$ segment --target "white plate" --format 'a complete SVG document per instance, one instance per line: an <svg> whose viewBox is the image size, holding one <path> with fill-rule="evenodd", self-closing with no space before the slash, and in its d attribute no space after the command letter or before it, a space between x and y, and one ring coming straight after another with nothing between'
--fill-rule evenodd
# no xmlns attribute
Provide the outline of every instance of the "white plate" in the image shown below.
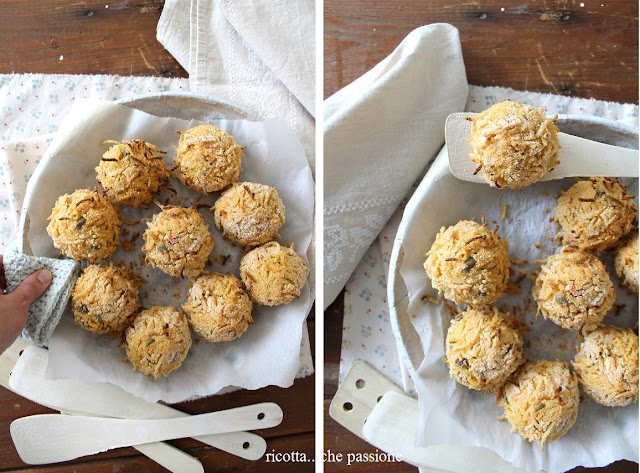
<svg viewBox="0 0 640 473"><path fill-rule="evenodd" d="M416 267L416 257L420 266L424 261L424 255L430 247L412 248L407 242L416 235L411 233L412 223L414 226L419 216L430 223L433 227L423 231L432 234L428 237L432 243L438 228L451 225L462 219L480 218L480 213L473 209L476 204L475 199L469 199L470 190L466 187L464 192L455 192L456 188L462 189L464 185L483 186L478 184L463 183L455 180L448 169L440 165L438 159L425 177L408 204L395 240L390 262L388 290L389 308L392 326L401 358L410 376L415 380L419 379L418 370L425 359L425 345L429 350L427 357L444 357L444 341L438 339L437 330L430 330L429 323L434 323L424 314L436 313L437 309L428 302L419 307L413 303L409 312L410 302L404 278L401 274L401 268ZM572 116L559 116L558 127L564 132L607 143L638 149L638 136L635 130L616 123L596 118ZM452 197L445 201L447 212L447 221L440 220L436 222L428 218L428 213L438 214L444 208L438 208L431 185L438 174L448 178L440 181L455 187L444 188L442 183L439 188L439 195L447 194ZM510 237L510 255L518 259L518 238ZM425 273L424 278L424 291L413 298L417 300L425 293L433 294L428 278ZM493 211L493 217L501 227L500 235L506 231L506 222L500 222L495 210L501 208L497 204ZM500 191L485 186L477 193L493 192L497 202L501 197ZM442 362L441 370L432 374L442 381L444 376L448 379L448 373ZM545 245L540 234L541 245L547 249L547 253L542 252L540 259L551 253L549 242ZM403 263L406 254L411 255L412 261ZM572 181L563 182L563 188L567 189ZM556 346L550 348L548 352L553 353L560 342L556 342ZM554 204L547 203L551 208L551 213L547 216L552 216ZM523 191L520 195L525 196L532 189ZM505 302L506 297L498 301L497 306ZM466 193L466 201L459 195ZM466 206L455 206L462 201ZM555 193L546 199L553 200ZM431 202L429 207L423 206L427 202ZM549 228L544 236L549 237ZM637 297L634 308L637 312ZM418 395L424 394L418 388ZM488 402L489 409L495 409ZM570 350L565 350L568 358ZM540 320L537 324L546 323Z"/></svg>

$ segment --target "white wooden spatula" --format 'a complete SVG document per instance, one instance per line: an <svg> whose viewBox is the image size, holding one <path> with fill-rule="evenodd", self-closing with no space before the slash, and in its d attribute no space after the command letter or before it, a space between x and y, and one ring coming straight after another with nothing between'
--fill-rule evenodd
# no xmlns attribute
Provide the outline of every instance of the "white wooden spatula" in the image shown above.
<svg viewBox="0 0 640 473"><path fill-rule="evenodd" d="M259 404L210 413L178 418L141 420L104 418L56 414L46 414L23 417L11 423L10 432L20 458L27 464L43 464L61 462L119 447L130 446L180 438L274 427L282 422L283 412L276 403L261 403Z"/></svg>
<svg viewBox="0 0 640 473"><path fill-rule="evenodd" d="M16 362L9 380L9 387L15 392L37 403L59 411L120 418L140 419L181 417L187 414L160 403L150 403L112 384L74 380L51 380L44 378L48 360L48 350L34 346L27 346ZM249 460L256 460L262 457L266 449L266 442L262 437L250 432L232 432L197 437L196 440ZM165 449L170 445L146 444L138 447L146 454L156 450ZM154 455L155 459L160 455Z"/></svg>
<svg viewBox="0 0 640 473"><path fill-rule="evenodd" d="M639 169L639 151L615 146L593 141L560 132L558 136L561 148L558 157L561 163L544 176L542 180L548 180L561 179L567 177L588 177L592 176L607 177L638 177ZM445 137L449 159L450 168L454 176L461 180L482 183L488 183L473 173L478 165L469 159L469 155L472 151L471 145L467 140L471 138L472 122L468 119L477 115L473 113L455 113L448 116L445 126Z"/></svg>

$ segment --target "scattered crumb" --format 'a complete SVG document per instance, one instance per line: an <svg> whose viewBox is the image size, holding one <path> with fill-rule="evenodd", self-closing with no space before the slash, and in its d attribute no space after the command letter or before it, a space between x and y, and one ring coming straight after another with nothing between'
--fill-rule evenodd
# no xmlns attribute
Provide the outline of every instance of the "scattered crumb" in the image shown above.
<svg viewBox="0 0 640 473"><path fill-rule="evenodd" d="M134 246L129 242L125 240L125 241L122 242L123 249L127 252L132 252L136 250Z"/></svg>
<svg viewBox="0 0 640 473"><path fill-rule="evenodd" d="M428 301L434 304L440 304L441 302L441 301L435 298L428 295L426 295L421 298L421 302Z"/></svg>
<svg viewBox="0 0 640 473"><path fill-rule="evenodd" d="M540 243L538 242L534 242L534 246L539 249L540 247Z"/></svg>
<svg viewBox="0 0 640 473"><path fill-rule="evenodd" d="M507 210L507 204L502 204L501 210L501 214L500 216L501 220L504 220L506 218Z"/></svg>
<svg viewBox="0 0 640 473"><path fill-rule="evenodd" d="M521 292L520 288L517 287L514 283L510 281L507 286L507 293L512 294L520 294Z"/></svg>
<svg viewBox="0 0 640 473"><path fill-rule="evenodd" d="M526 264L529 262L526 260L516 260L510 256L509 259L510 257L511 264L518 265Z"/></svg>
<svg viewBox="0 0 640 473"><path fill-rule="evenodd" d="M455 307L445 300L444 303L445 307L449 312L452 317L455 317L458 313Z"/></svg>
<svg viewBox="0 0 640 473"><path fill-rule="evenodd" d="M543 210L543 214L545 214L545 215L550 213L551 211L551 209L550 208L546 208Z"/></svg>

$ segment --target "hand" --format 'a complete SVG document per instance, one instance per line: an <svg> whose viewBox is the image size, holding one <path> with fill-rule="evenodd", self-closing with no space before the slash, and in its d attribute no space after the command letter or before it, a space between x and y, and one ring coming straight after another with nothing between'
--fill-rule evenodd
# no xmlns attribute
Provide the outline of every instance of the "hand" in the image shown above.
<svg viewBox="0 0 640 473"><path fill-rule="evenodd" d="M52 277L51 272L45 269L34 272L23 281L20 284L14 291L9 294L4 294L0 293L0 354L2 354L16 339L21 333L24 327L28 310L30 305L43 294L50 284ZM0 254L0 290L4 291L6 288L6 280L4 272L3 260L3 256Z"/></svg>

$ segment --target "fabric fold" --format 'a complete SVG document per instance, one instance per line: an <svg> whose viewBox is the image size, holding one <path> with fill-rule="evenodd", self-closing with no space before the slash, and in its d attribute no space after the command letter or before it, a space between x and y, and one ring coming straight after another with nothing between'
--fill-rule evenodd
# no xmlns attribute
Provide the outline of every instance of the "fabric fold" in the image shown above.
<svg viewBox="0 0 640 473"><path fill-rule="evenodd" d="M432 24L413 30L392 53L370 71L326 100L324 105L325 117L324 143L325 157L324 260L325 308L335 299L367 249L405 196L414 182L444 143L444 122L450 113L463 110L467 99L468 87L457 28L447 24Z"/></svg>
<svg viewBox="0 0 640 473"><path fill-rule="evenodd" d="M293 3L285 0L238 1L216 0L169 0L165 5L157 30L157 40L188 70L191 90L228 100L253 112L259 119L284 118L303 144L310 165L315 173L315 31L314 2L307 0Z"/></svg>

